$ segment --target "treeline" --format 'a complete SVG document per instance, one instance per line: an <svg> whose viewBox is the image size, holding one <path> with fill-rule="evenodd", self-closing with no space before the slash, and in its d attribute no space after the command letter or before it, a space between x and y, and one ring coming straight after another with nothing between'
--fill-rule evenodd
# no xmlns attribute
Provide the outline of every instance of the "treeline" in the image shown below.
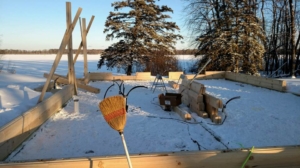
<svg viewBox="0 0 300 168"><path fill-rule="evenodd" d="M21 50L7 49L3 50L4 49L0 50L0 54L57 54L58 50L58 49L40 50ZM196 51L195 49L183 49L181 50L176 50L175 54L178 55L194 55ZM87 54L93 55L97 55L102 53L104 51L101 49L89 49L88 51L87 49ZM73 53L76 53L77 51L78 50L73 50ZM69 51L65 50L65 54L67 54L67 52ZM80 54L83 54L83 52L82 50Z"/></svg>
<svg viewBox="0 0 300 168"><path fill-rule="evenodd" d="M53 49L45 50L47 49L41 50L20 50L10 49L6 49L4 50L0 50L0 54L56 54L58 53L58 49ZM98 49L89 49L88 51L87 49L87 54L99 54L104 50ZM64 53L67 54L68 52L68 50L65 50ZM76 53L77 51L78 50L73 50L73 53ZM82 50L80 54L83 54L83 52Z"/></svg>

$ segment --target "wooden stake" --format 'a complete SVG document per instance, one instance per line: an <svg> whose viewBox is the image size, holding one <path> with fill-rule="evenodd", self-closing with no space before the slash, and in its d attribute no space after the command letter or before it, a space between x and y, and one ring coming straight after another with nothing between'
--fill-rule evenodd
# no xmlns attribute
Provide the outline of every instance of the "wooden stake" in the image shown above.
<svg viewBox="0 0 300 168"><path fill-rule="evenodd" d="M73 61L74 63L75 64L77 60L78 56L80 53L81 49L83 46L83 42L82 40L78 48ZM86 31L86 36L88 33L90 28L95 17L96 16L92 16Z"/></svg>
<svg viewBox="0 0 300 168"><path fill-rule="evenodd" d="M87 36L86 27L86 19L84 18L82 18L82 36L83 48L84 64L84 78L85 83L88 83L88 72L87 57L87 47L86 34Z"/></svg>

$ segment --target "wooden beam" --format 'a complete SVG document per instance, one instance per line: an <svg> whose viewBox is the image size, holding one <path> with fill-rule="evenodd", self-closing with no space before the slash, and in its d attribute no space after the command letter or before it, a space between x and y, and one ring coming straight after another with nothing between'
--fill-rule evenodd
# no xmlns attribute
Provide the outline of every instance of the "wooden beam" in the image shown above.
<svg viewBox="0 0 300 168"><path fill-rule="evenodd" d="M150 154L130 154L131 161L134 168L172 167L191 168L207 167L212 168L230 168L241 167L248 155L250 149L238 150L218 151L202 151L180 152ZM48 160L26 162L26 161L11 163L13 162L4 163L0 163L0 168L30 168L34 167L45 168L53 167L57 168L92 167L106 168L110 167L127 168L128 166L127 161L125 156L103 156L101 157L88 157L64 159ZM300 167L300 146L294 146L292 147L259 148L255 148L252 152L251 157L246 164L246 167L274 168L279 167L283 167L287 168L292 167Z"/></svg>
<svg viewBox="0 0 300 168"><path fill-rule="evenodd" d="M150 80L151 78L151 73L149 72L136 72L136 80Z"/></svg>
<svg viewBox="0 0 300 168"><path fill-rule="evenodd" d="M243 74L230 72L226 72L225 75L225 79L227 79L243 83L251 84L252 85L257 86L274 90L284 92L286 89L286 81L282 80L266 78L262 77L254 76Z"/></svg>
<svg viewBox="0 0 300 168"><path fill-rule="evenodd" d="M89 75L89 81L97 81L110 80L108 81L113 80L113 76L111 72L90 72Z"/></svg>
<svg viewBox="0 0 300 168"><path fill-rule="evenodd" d="M181 76L182 74L183 76L183 72L182 71L179 71L175 72L169 72L168 74L169 80L178 80Z"/></svg>
<svg viewBox="0 0 300 168"><path fill-rule="evenodd" d="M205 92L205 86L202 84L196 81L192 82L190 85L190 89L197 93L202 94L206 93Z"/></svg>
<svg viewBox="0 0 300 168"><path fill-rule="evenodd" d="M80 83L77 79L77 83L76 81L78 87L87 91L94 93L100 93L100 89L96 88L93 87L85 84L81 82ZM65 77L58 77L54 75L53 75L51 79L54 80L55 80L59 83L68 84L68 79ZM49 77L49 75L45 73L44 72L44 77L47 78Z"/></svg>
<svg viewBox="0 0 300 168"><path fill-rule="evenodd" d="M199 92L195 92L192 90L188 90L188 95L190 98L190 100L192 100L197 103L202 102L203 104L203 94L202 94Z"/></svg>
<svg viewBox="0 0 300 168"><path fill-rule="evenodd" d="M177 106L173 106L172 109L172 111L174 111L184 120L191 120L192 116L191 118L190 112L189 114L187 111L182 109Z"/></svg>
<svg viewBox="0 0 300 168"><path fill-rule="evenodd" d="M34 107L30 109L12 121L5 125L0 128L0 160L3 160L5 158L14 150L25 140L41 125L54 114L61 109L64 104L72 97L74 87L70 85L57 92L47 99Z"/></svg>
<svg viewBox="0 0 300 168"><path fill-rule="evenodd" d="M205 93L204 96L204 102L209 104L213 107L217 109L219 108L223 108L223 105L222 100L219 99L207 93Z"/></svg>
<svg viewBox="0 0 300 168"><path fill-rule="evenodd" d="M82 10L82 8L78 8L77 12L70 28L68 30L70 31L66 31L63 38L57 54L51 69L49 75L49 76L46 81L44 87L38 101L39 104L42 100L43 101L44 96L49 84L53 74L54 74L55 71L62 56L67 44L68 44L69 40L70 37L80 15Z"/></svg>
<svg viewBox="0 0 300 168"><path fill-rule="evenodd" d="M175 89L179 89L179 84L178 84L174 81L168 81L169 86L170 86Z"/></svg>

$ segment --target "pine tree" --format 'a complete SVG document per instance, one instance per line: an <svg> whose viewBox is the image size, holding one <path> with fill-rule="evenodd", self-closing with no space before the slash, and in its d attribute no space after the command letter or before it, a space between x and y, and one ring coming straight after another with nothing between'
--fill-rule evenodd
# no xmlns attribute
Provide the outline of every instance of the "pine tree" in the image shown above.
<svg viewBox="0 0 300 168"><path fill-rule="evenodd" d="M106 65L110 68L127 65L126 75L131 75L132 71L132 66L135 61L140 64L144 64L148 61L151 61L151 53L158 51L169 54L175 53L175 48L176 40L182 39L182 36L173 32L176 30L180 30L175 22L166 21L171 17L164 12L173 12L173 10L167 6L159 6L155 4L155 0L125 0L121 1L115 2L112 5L116 12L111 12L107 18L105 25L104 33L108 33L105 40L112 40L115 38L120 39L118 42L113 44L103 51L97 67L99 68L107 61ZM122 9L126 12L118 12ZM129 8L129 10L125 9Z"/></svg>
<svg viewBox="0 0 300 168"><path fill-rule="evenodd" d="M201 34L196 39L198 47L198 51L195 55L204 55L202 65L209 58L213 59L206 69L210 70L222 70L238 72L242 70L246 73L253 74L257 73L262 64L262 57L265 51L264 47L265 37L259 18L255 15L256 5L255 0L213 0L213 3L203 0L190 0L192 1L203 2L198 4L203 8L212 10L210 11L204 11L202 21L205 19L207 25L202 25L201 29L196 29L197 31L202 30ZM194 18L198 16L194 16Z"/></svg>

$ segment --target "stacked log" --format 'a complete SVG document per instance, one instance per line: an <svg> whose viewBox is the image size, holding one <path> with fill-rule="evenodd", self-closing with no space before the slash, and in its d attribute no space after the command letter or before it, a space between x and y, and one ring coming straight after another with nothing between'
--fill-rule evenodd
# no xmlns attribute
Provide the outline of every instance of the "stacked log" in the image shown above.
<svg viewBox="0 0 300 168"><path fill-rule="evenodd" d="M209 117L214 123L218 124L222 122L221 116L218 115L218 108L222 108L223 104L221 100L205 92L205 87L203 84L196 82L195 81L190 84L190 80L186 79L183 79L181 84L179 86L179 90L178 92L182 94L182 103L190 108L190 110L194 112L199 116L204 118L208 118Z"/></svg>

